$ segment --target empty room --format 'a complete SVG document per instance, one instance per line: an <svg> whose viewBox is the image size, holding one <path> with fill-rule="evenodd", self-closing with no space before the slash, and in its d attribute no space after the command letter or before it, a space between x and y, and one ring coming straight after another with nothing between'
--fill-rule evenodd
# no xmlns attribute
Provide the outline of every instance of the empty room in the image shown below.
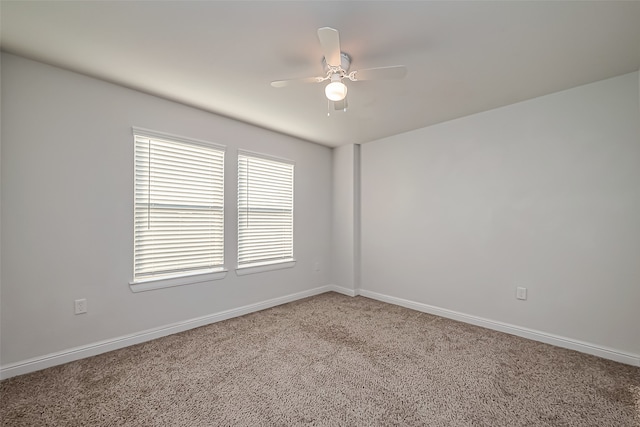
<svg viewBox="0 0 640 427"><path fill-rule="evenodd" d="M0 1L0 426L640 426L640 2L636 1L125 1Z"/></svg>

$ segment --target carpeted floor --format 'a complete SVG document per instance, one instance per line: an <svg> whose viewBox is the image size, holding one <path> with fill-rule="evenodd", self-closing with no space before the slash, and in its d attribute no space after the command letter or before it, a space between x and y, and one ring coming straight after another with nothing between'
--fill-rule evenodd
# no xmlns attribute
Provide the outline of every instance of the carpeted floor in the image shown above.
<svg viewBox="0 0 640 427"><path fill-rule="evenodd" d="M640 426L640 368L633 367L360 297L353 298L333 293L328 293L105 354L0 382L0 414L3 426L278 426L301 425L326 426Z"/></svg>

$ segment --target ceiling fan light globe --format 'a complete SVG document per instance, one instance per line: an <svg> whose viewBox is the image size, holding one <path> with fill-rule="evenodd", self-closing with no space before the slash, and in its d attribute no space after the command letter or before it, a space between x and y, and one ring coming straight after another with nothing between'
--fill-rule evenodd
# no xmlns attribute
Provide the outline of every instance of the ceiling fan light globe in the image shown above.
<svg viewBox="0 0 640 427"><path fill-rule="evenodd" d="M347 86L339 81L335 81L328 84L325 89L325 93L328 99L332 101L341 101L346 97L347 93Z"/></svg>

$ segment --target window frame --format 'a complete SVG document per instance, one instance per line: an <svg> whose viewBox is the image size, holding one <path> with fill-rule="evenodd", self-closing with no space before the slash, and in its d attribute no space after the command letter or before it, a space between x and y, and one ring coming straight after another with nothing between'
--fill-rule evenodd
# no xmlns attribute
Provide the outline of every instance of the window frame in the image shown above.
<svg viewBox="0 0 640 427"><path fill-rule="evenodd" d="M211 142L162 132L136 127L132 127L134 147L133 175L133 198L134 222L133 239L134 243L133 264L133 279L129 282L130 288L133 292L138 292L199 283L215 280L219 280L225 277L228 270L225 267L225 228L225 206L224 202L225 192L225 168L226 146ZM221 224L222 228L222 241L220 242L222 263L211 268L198 269L147 277L136 277L136 253L135 244L137 240L136 221L136 193L139 184L136 180L136 140L139 137L179 144L183 144L211 149L220 152L222 163L221 167L222 179L220 186L222 204L220 208L222 216Z"/></svg>
<svg viewBox="0 0 640 427"><path fill-rule="evenodd" d="M236 274L240 276L268 271L290 268L294 267L296 263L294 248L295 232L295 162L292 160L258 152L242 149L237 149L237 186L236 190L237 194L237 243L236 266ZM260 159L272 162L280 163L291 166L291 222L290 226L291 230L291 256L277 260L259 261L241 264L240 262L241 230L241 218L240 197L241 185L240 181L241 177L240 166L241 156Z"/></svg>

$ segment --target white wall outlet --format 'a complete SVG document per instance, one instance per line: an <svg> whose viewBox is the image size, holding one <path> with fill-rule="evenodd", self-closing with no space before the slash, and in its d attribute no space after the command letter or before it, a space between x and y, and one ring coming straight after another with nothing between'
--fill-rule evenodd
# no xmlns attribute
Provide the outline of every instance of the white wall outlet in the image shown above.
<svg viewBox="0 0 640 427"><path fill-rule="evenodd" d="M87 311L87 300L85 299L78 299L74 301L75 315L86 313Z"/></svg>
<svg viewBox="0 0 640 427"><path fill-rule="evenodd" d="M315 272L319 272L321 268L320 267L320 263L319 261L315 261L314 266L314 270Z"/></svg>
<svg viewBox="0 0 640 427"><path fill-rule="evenodd" d="M520 300L526 300L527 298L527 288L523 287L517 287L516 290L516 298Z"/></svg>

